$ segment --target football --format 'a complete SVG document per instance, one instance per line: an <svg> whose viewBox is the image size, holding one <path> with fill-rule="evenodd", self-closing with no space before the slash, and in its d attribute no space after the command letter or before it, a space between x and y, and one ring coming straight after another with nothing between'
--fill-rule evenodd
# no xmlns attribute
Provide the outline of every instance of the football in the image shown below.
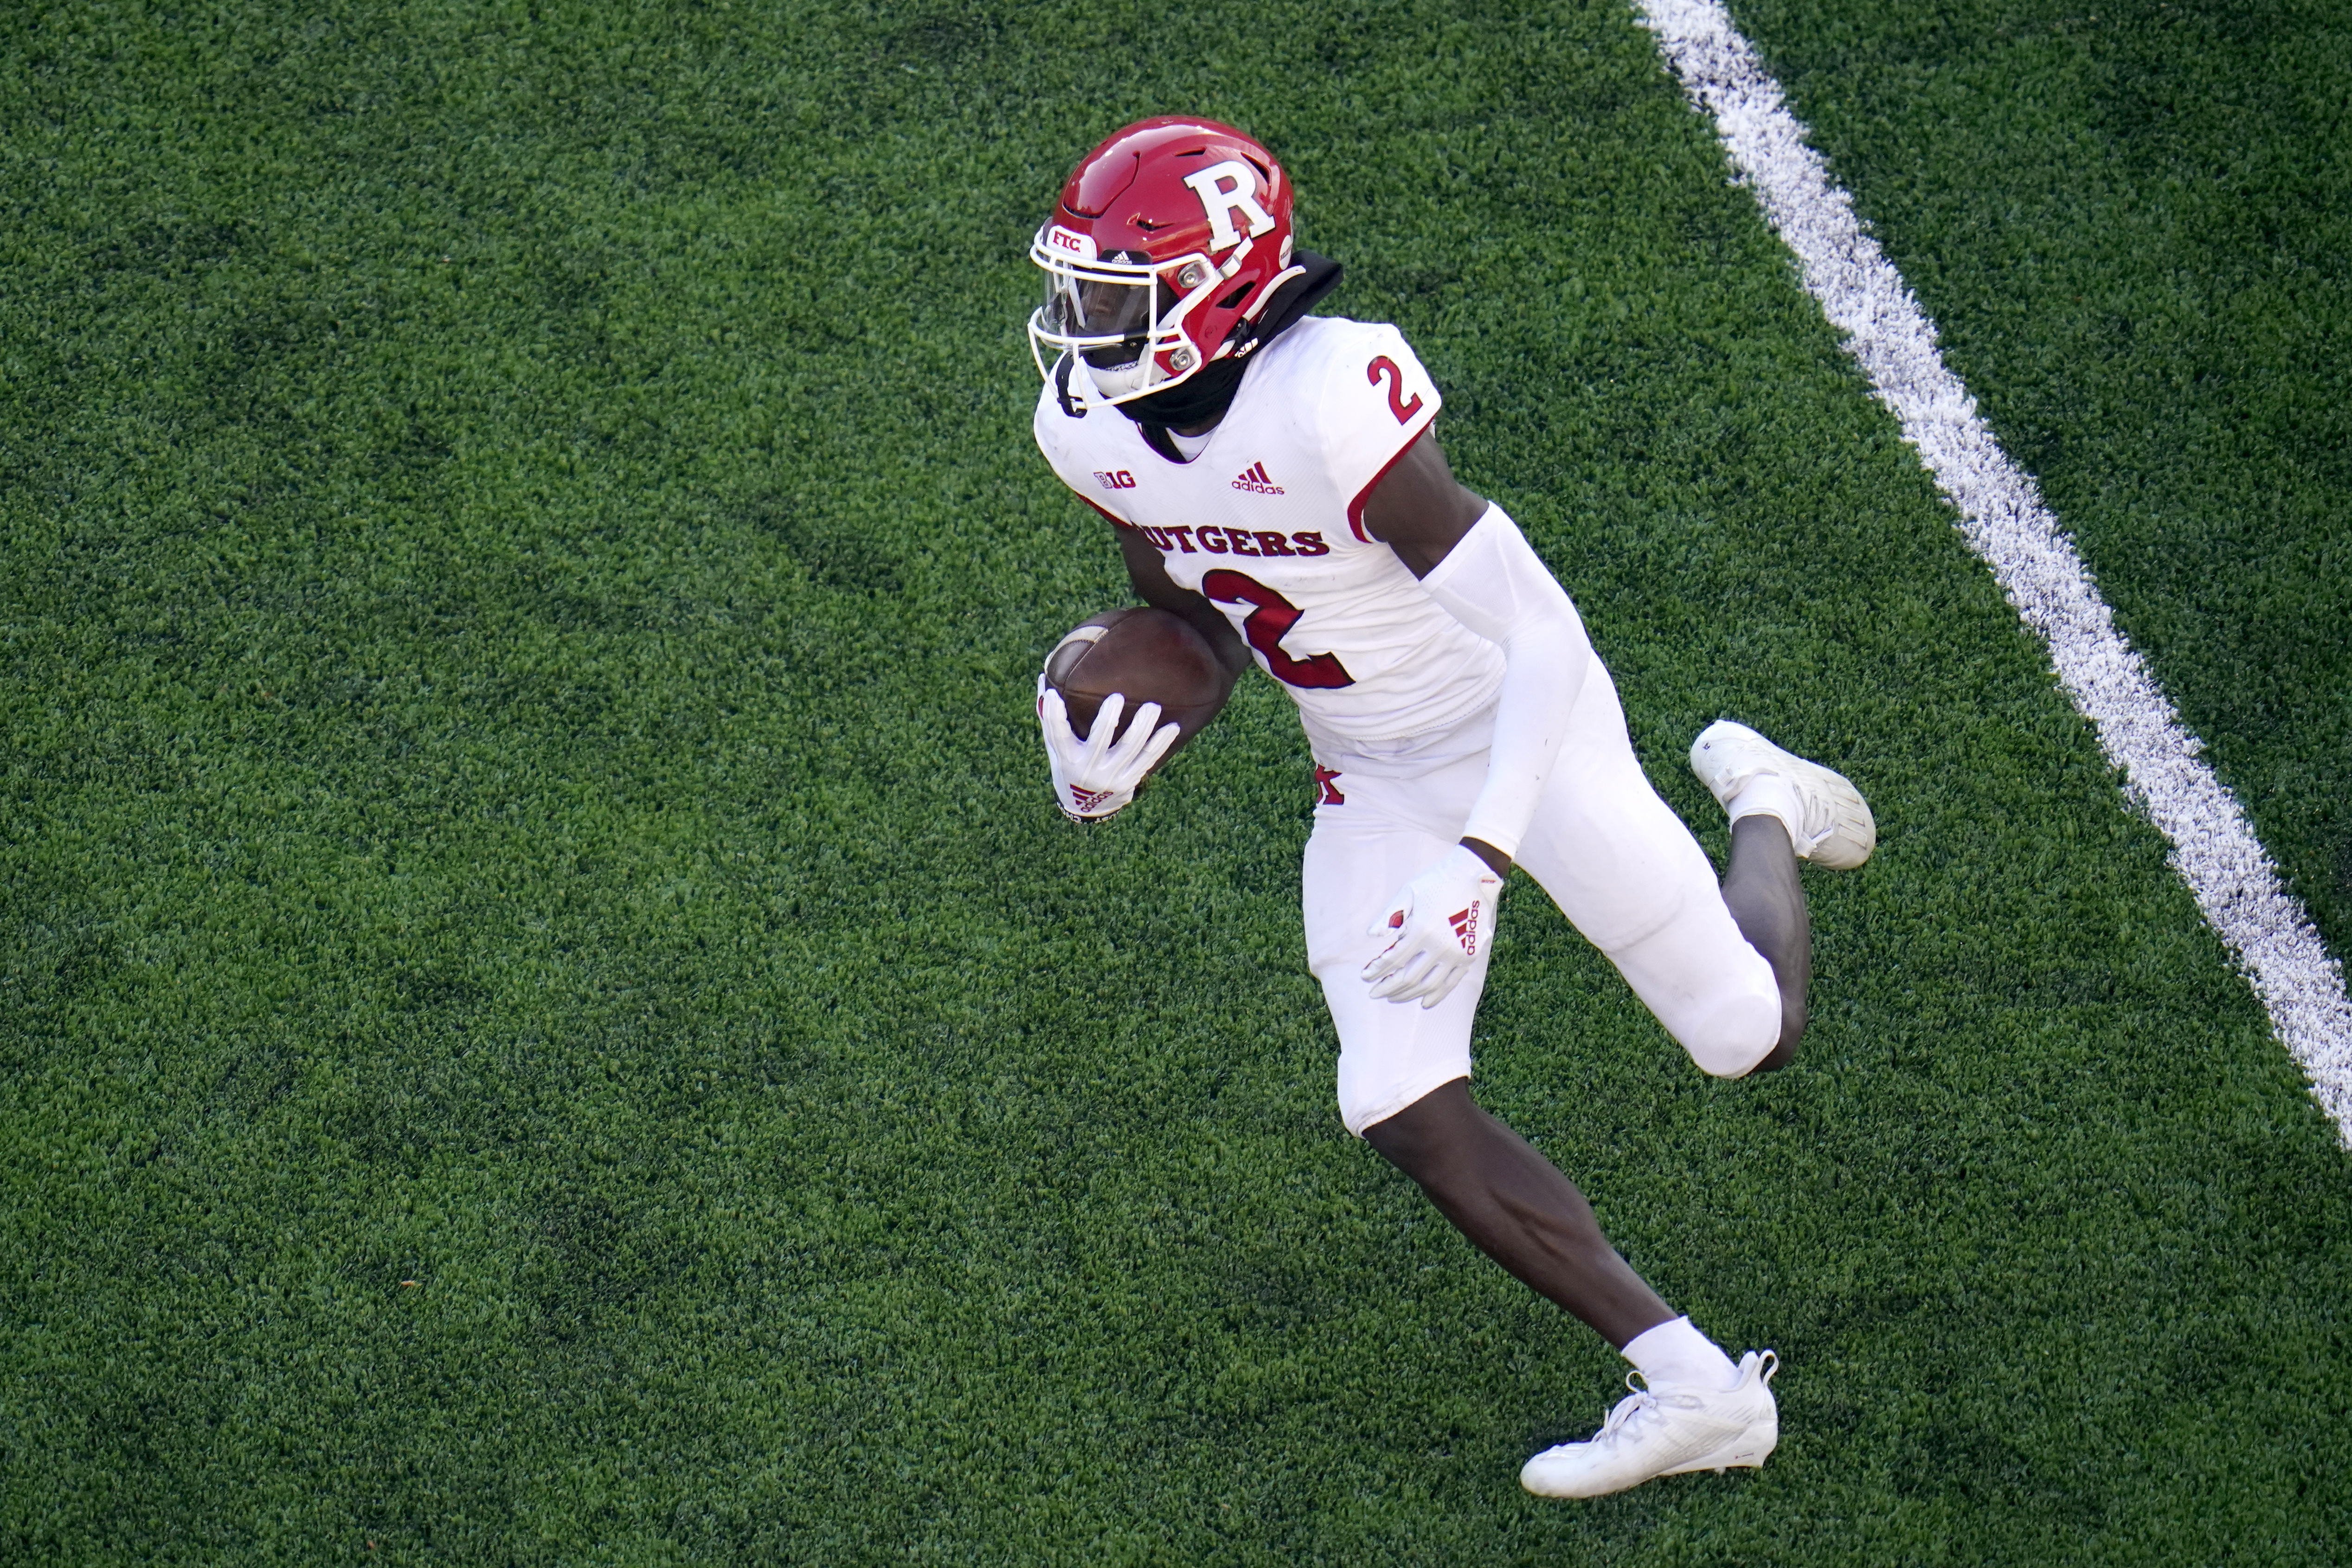
<svg viewBox="0 0 2352 1568"><path fill-rule="evenodd" d="M1062 695L1073 730L1086 739L1104 700L1115 691L1128 700L1119 723L1122 732L1143 702L1160 702L1162 722L1178 722L1181 731L1171 755L1218 711L1225 694L1224 679L1208 639L1180 616L1161 608L1131 606L1107 610L1075 627L1051 653L1045 670L1046 682Z"/></svg>

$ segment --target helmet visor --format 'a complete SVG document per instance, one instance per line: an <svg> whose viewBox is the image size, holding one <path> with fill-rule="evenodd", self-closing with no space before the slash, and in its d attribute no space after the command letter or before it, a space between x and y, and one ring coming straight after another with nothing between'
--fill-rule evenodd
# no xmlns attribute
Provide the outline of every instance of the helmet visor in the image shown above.
<svg viewBox="0 0 2352 1568"><path fill-rule="evenodd" d="M1046 334L1077 349L1091 365L1107 369L1132 364L1144 354L1161 312L1175 302L1152 272L1124 276L1055 270L1047 272L1040 323Z"/></svg>

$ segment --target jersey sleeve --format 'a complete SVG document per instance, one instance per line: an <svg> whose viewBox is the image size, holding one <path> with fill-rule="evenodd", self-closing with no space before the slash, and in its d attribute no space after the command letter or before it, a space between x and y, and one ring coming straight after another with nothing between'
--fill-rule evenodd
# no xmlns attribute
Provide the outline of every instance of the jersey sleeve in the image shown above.
<svg viewBox="0 0 2352 1568"><path fill-rule="evenodd" d="M1071 444L1060 439L1061 426L1071 422L1062 412L1049 383L1042 395L1033 419L1033 435L1041 452L1056 475L1073 493L1117 526L1132 527L1133 523L1119 509L1115 476L1106 476L1081 468Z"/></svg>
<svg viewBox="0 0 2352 1568"><path fill-rule="evenodd" d="M1355 540L1373 543L1362 522L1363 506L1379 481L1435 419L1442 399L1433 380L1395 326L1365 323L1353 331L1334 335L1324 371L1322 394L1317 409L1319 441L1335 492L1345 500L1347 519Z"/></svg>

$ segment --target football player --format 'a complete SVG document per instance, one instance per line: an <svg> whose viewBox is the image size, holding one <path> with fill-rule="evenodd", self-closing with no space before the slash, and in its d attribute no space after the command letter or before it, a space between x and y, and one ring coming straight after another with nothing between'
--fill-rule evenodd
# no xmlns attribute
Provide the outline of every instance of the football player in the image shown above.
<svg viewBox="0 0 2352 1568"><path fill-rule="evenodd" d="M1570 599L1504 510L1457 483L1433 432L1442 397L1397 328L1306 313L1337 284L1339 266L1294 246L1290 181L1266 148L1228 125L1170 116L1123 128L1079 162L1031 247L1045 285L1028 331L1044 384L1034 434L1056 475L1109 521L1139 596L1186 618L1211 640L1230 684L1253 658L1294 697L1315 759L1318 797L1302 872L1307 949L1341 1041L1337 1091L1344 1124L1416 1182L1449 1220L1507 1270L1607 1337L1643 1379L1593 1437L1534 1455L1520 1479L1538 1495L1597 1497L1664 1474L1761 1465L1778 1441L1770 1350L1732 1358L1650 1289L1612 1247L1576 1186L1469 1095L1472 1029L1507 872L1523 866L1706 1072L1731 1079L1787 1065L1804 1028L1811 934L1798 864L1859 867L1875 845L1872 816L1849 781L1727 721L1697 736L1689 761L1731 817L1730 867L1720 886L1694 837L1649 786L1633 755L1615 690ZM1098 821L1122 809L1178 733L1148 702L1115 739L1125 700L1110 696L1085 741L1041 677L1038 705L1057 802L1071 818Z"/></svg>

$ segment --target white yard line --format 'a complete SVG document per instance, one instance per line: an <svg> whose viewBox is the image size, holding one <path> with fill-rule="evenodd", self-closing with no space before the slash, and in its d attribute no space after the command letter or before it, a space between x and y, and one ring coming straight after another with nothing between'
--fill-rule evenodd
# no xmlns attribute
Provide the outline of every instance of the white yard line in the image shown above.
<svg viewBox="0 0 2352 1568"><path fill-rule="evenodd" d="M1803 281L1960 518L1958 527L2027 624L2044 638L2063 689L2095 727L2104 751L2172 847L2170 858L2210 922L2243 967L2282 1041L2308 1076L2314 1094L2352 1148L2352 1009L2340 964L2329 955L2299 901L2288 893L2238 803L2198 755L2201 749L2122 634L2032 478L2011 460L1937 348L1935 331L1898 273L1856 219L1850 195L1833 183L1774 80L1717 0L1633 0L1690 97L1713 121L1736 168L1800 263Z"/></svg>

